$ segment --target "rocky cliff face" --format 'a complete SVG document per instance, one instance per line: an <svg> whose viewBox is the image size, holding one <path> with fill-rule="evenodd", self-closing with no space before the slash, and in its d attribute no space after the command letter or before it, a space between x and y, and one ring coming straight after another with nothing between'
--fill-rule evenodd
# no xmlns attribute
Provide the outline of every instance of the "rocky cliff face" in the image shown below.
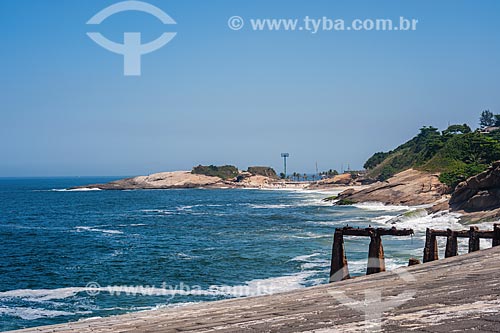
<svg viewBox="0 0 500 333"><path fill-rule="evenodd" d="M360 191L350 190L345 191L338 196L339 202L351 202L355 203L364 202L380 202L390 205L406 205L413 206L434 203L442 198L446 192L447 186L441 183L437 175L410 169L399 173L386 181L376 183Z"/></svg>
<svg viewBox="0 0 500 333"><path fill-rule="evenodd" d="M470 178L466 181L459 184L453 193L449 203L451 210L456 211L463 211L467 213L472 212L496 210L500 208L500 161L497 161L486 171L476 176Z"/></svg>

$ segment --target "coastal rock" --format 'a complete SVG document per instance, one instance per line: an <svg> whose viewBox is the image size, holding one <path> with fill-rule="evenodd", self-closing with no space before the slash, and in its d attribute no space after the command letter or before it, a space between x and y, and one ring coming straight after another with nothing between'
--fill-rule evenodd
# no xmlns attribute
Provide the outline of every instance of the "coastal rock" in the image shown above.
<svg viewBox="0 0 500 333"><path fill-rule="evenodd" d="M482 173L472 177L461 183L457 186L450 200L450 206L453 211L475 212L479 211L492 210L500 208L500 161L494 163L492 166Z"/></svg>
<svg viewBox="0 0 500 333"><path fill-rule="evenodd" d="M449 206L451 211L462 214L461 221L472 223L483 221L499 220L500 216L500 161L497 161L485 171L464 181L458 185L453 193L449 202Z"/></svg>
<svg viewBox="0 0 500 333"><path fill-rule="evenodd" d="M308 186L308 189L327 189L331 187L341 186L345 186L354 185L355 183L353 178L351 174L349 173L344 173L346 174L337 175L331 178L323 179L316 182L312 183Z"/></svg>
<svg viewBox="0 0 500 333"><path fill-rule="evenodd" d="M388 205L407 205L411 206L429 204L433 203L441 199L446 192L447 187L439 181L438 175L410 169L399 173L384 182L378 182L368 187L358 191L346 191L341 193L338 197L339 201L356 203L363 202L381 202Z"/></svg>
<svg viewBox="0 0 500 333"><path fill-rule="evenodd" d="M81 187L76 187L76 189L85 187L86 188L96 188L104 190L122 190L145 189L162 189L185 188L193 188L223 185L222 178L195 174L188 171L176 171L174 172L165 172L152 174L148 176L141 176L114 181L104 184L98 184L88 185Z"/></svg>
<svg viewBox="0 0 500 333"><path fill-rule="evenodd" d="M168 189L191 188L280 188L289 186L283 181L277 180L273 178L261 175L255 175L248 172L240 172L238 176L226 180L219 177L199 174L194 174L189 171L176 171L174 172L165 172L157 173L146 176L141 176L113 181L105 184L95 184L76 187L71 189L94 188L105 190L128 190L151 189ZM300 186L304 187L308 184L305 183Z"/></svg>

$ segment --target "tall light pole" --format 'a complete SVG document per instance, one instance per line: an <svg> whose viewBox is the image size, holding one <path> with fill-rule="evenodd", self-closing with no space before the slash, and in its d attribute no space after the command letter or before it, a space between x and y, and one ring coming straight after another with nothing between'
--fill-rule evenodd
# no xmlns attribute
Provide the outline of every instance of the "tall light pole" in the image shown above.
<svg viewBox="0 0 500 333"><path fill-rule="evenodd" d="M284 160L284 173L285 177L284 177L286 180L287 176L286 163L288 156L289 158L289 153L281 153L281 156Z"/></svg>

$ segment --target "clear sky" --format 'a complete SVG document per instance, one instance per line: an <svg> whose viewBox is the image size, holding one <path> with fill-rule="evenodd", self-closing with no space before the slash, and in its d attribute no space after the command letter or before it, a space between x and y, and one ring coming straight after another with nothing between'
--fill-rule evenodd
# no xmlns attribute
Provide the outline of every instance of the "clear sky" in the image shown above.
<svg viewBox="0 0 500 333"><path fill-rule="evenodd" d="M415 135L422 125L433 125L442 129L449 123L468 123L476 127L480 113L484 108L500 114L500 1L417 0L401 1L291 1L261 0L255 1L147 0L169 14L178 24L165 26L153 16L138 12L124 12L110 17L95 28L85 23L100 10L117 2L112 0L0 0L0 7L0 75L0 176L50 176L133 175L190 168L198 164L234 164L243 169L251 165L270 165L281 171L280 152L290 152L289 171L314 172L316 160L320 169L340 168L342 163L358 169L373 152L391 149ZM419 19L416 31L320 31L315 34L305 31L253 31L248 20L252 18L304 18L305 16L353 19L406 17ZM100 47L86 36L88 31L98 31L111 40L122 43L124 32L142 32L143 40L151 41L166 31L177 32L176 37L162 49L142 57L142 77L123 76L123 58ZM227 21L233 15L241 16L247 23L239 32L228 29Z"/></svg>

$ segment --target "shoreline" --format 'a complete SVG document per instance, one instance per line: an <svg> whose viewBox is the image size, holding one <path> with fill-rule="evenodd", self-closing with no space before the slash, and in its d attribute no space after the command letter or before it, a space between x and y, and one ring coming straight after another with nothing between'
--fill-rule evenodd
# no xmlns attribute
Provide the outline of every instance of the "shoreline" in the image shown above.
<svg viewBox="0 0 500 333"><path fill-rule="evenodd" d="M313 193L328 193L324 191L326 190L320 190L316 189L312 190L304 189L300 189L292 188L294 189L281 188L277 189L275 188L271 189L249 188L240 188L238 189L247 190L247 189L256 190L287 191L306 193L310 192ZM413 209L418 209L423 207L399 206L394 206L394 208L398 208L402 210ZM380 205L382 209L380 210L387 210L388 206L382 203L370 202L365 203L369 206L371 204L375 204ZM341 187L331 188L329 189L343 190L347 187L345 186ZM358 204L360 205L355 205L355 207L360 208L364 204ZM188 303L186 306L189 305ZM206 303L208 302L203 302Z"/></svg>
<svg viewBox="0 0 500 333"><path fill-rule="evenodd" d="M500 270L500 262L496 259L500 253L500 246L471 253L405 268L405 272L410 278L395 278L394 272L385 272L335 283L305 288L271 295L250 297L194 304L175 308L150 310L102 318L93 318L64 324L36 327L8 332L17 333L79 332L179 332L194 332L219 330L229 332L245 330L287 332L329 332L333 330L345 332L356 332L365 324L363 316L353 312L341 298L336 297L340 291L355 299L362 298L366 290L375 289L383 289L383 295L399 295L404 290L413 290L414 294L399 305L384 313L381 324L386 332L398 332L413 329L428 329L430 325L439 329L446 328L460 330L476 327L486 330L494 328L499 318L500 304L490 292L499 290L500 276L491 272ZM446 307L442 303L442 299L451 290L460 291L460 297L447 297ZM471 273L476 278L470 279Z"/></svg>

